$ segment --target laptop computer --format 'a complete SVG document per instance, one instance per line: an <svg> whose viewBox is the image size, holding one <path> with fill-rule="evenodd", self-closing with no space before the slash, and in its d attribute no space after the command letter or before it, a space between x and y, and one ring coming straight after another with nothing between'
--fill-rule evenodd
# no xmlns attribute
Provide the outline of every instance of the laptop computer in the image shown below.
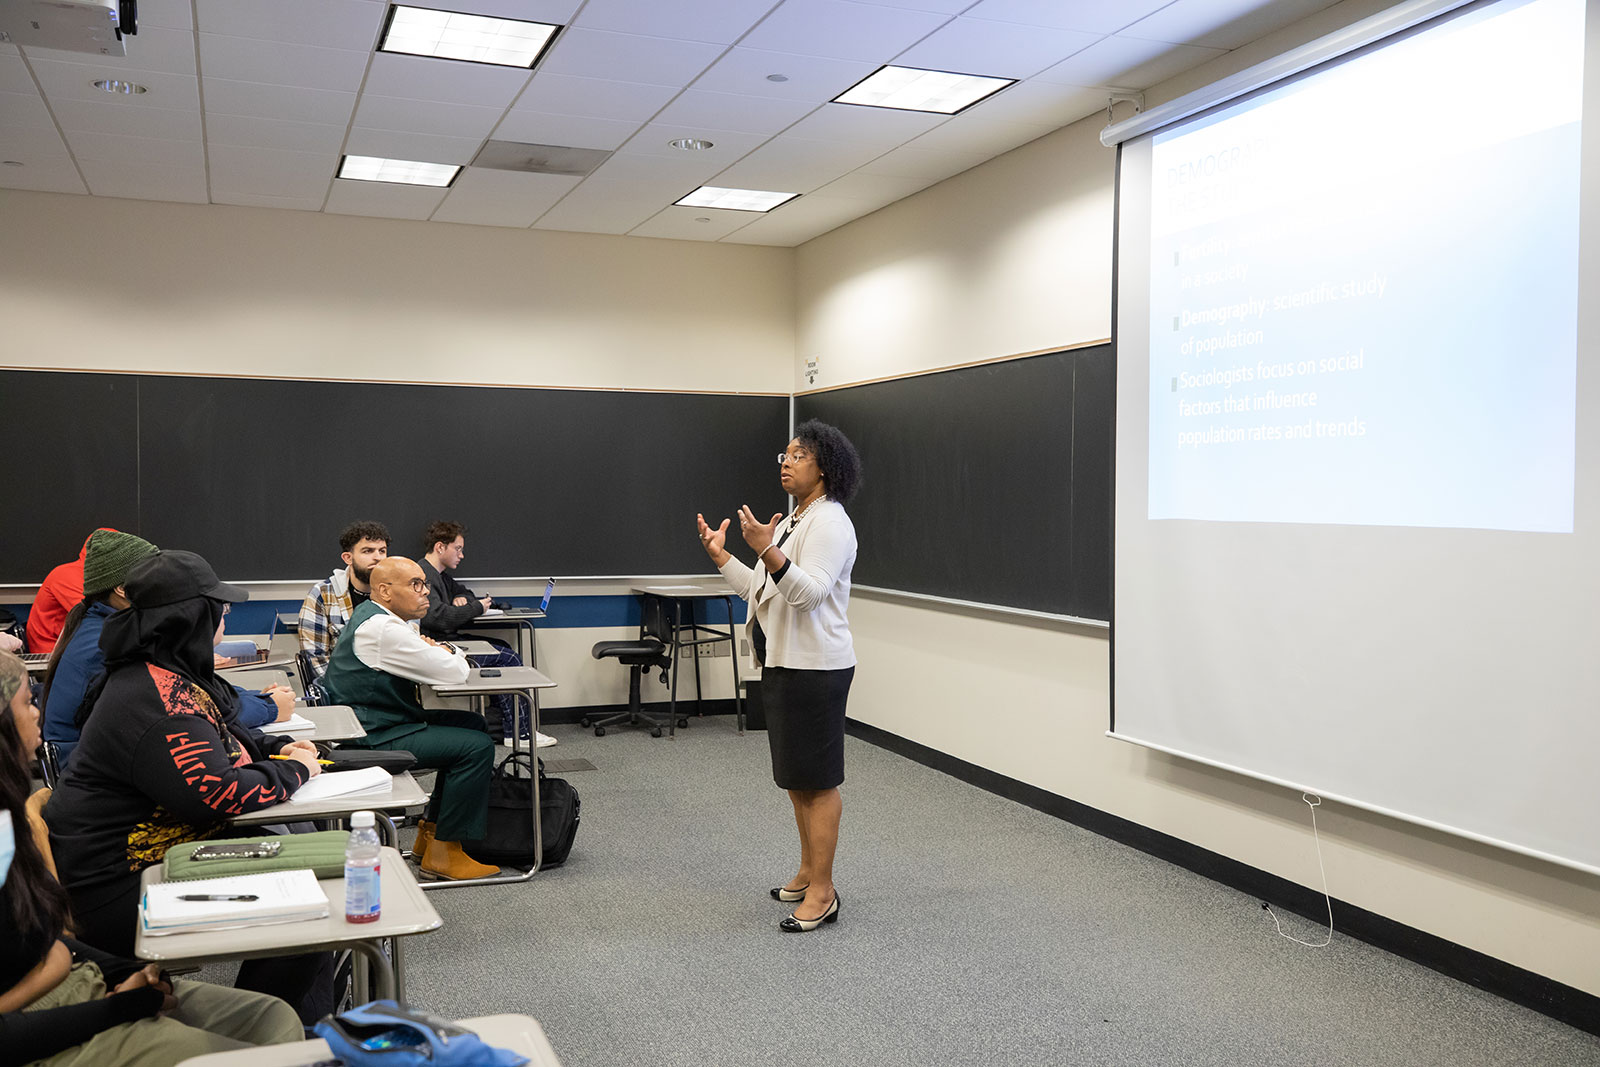
<svg viewBox="0 0 1600 1067"><path fill-rule="evenodd" d="M547 582L541 601L536 609L520 607L492 608L480 614L477 618L508 617L526 617L547 614L557 579L550 578Z"/></svg>

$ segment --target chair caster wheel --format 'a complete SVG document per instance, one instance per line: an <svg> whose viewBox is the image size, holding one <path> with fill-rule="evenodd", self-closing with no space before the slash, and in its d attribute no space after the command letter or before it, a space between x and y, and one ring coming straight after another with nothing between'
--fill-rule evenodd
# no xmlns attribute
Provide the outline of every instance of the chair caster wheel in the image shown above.
<svg viewBox="0 0 1600 1067"><path fill-rule="evenodd" d="M580 719L580 726L583 728L589 728L591 725L591 721L589 717L584 717Z"/></svg>
<svg viewBox="0 0 1600 1067"><path fill-rule="evenodd" d="M594 735L597 737L605 737L606 731L604 727L598 726L594 728Z"/></svg>
<svg viewBox="0 0 1600 1067"><path fill-rule="evenodd" d="M652 728L651 735L654 738L659 738L663 736L662 731L660 727Z"/></svg>
<svg viewBox="0 0 1600 1067"><path fill-rule="evenodd" d="M689 720L686 718L679 718L677 721L677 727L681 729L687 729L689 726Z"/></svg>

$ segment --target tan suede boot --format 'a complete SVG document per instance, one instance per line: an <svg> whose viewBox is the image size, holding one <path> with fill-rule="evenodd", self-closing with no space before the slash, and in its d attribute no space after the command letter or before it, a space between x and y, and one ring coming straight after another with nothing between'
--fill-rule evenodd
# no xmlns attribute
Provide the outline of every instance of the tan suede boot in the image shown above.
<svg viewBox="0 0 1600 1067"><path fill-rule="evenodd" d="M499 868L477 862L464 852L459 842L435 840L429 844L421 863L422 871L447 879L458 880L491 876L499 872Z"/></svg>
<svg viewBox="0 0 1600 1067"><path fill-rule="evenodd" d="M429 846L435 838L435 824L424 820L419 822L416 835L411 848L412 856L420 862L425 855Z"/></svg>

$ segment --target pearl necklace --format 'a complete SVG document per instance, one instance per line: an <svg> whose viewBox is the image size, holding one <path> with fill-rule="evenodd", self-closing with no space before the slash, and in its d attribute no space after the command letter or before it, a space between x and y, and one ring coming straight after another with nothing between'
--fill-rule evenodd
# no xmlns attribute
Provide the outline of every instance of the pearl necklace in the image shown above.
<svg viewBox="0 0 1600 1067"><path fill-rule="evenodd" d="M799 508L791 515L788 525L788 532L792 533L798 523L803 517L814 505L825 497L825 493L815 498L810 502Z"/></svg>

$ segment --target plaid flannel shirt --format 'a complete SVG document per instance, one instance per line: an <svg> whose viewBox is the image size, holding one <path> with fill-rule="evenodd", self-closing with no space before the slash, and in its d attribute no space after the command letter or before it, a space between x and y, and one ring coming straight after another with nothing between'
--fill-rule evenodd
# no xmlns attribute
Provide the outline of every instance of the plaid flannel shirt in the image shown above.
<svg viewBox="0 0 1600 1067"><path fill-rule="evenodd" d="M325 672L335 644L341 632L353 613L347 569L339 569L312 587L305 598L299 616L298 633L300 649L309 653L316 678L320 679Z"/></svg>

